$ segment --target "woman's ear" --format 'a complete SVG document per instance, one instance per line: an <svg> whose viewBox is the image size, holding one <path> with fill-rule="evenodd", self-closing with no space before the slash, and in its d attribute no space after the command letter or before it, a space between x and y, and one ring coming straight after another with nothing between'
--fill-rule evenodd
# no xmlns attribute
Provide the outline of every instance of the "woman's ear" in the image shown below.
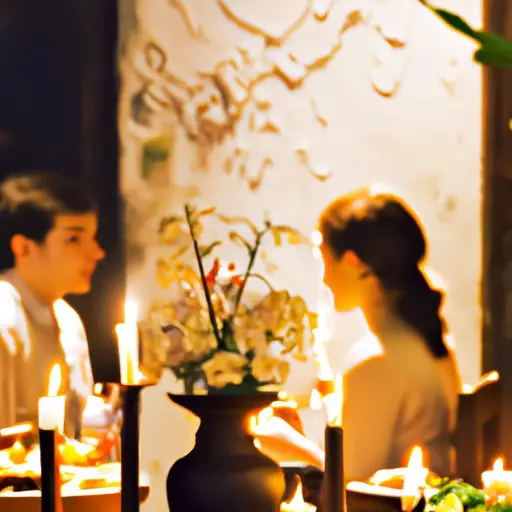
<svg viewBox="0 0 512 512"><path fill-rule="evenodd" d="M344 254L342 260L347 264L354 267L359 267L363 265L362 261L360 259L357 255L356 253L351 250L347 250Z"/></svg>
<svg viewBox="0 0 512 512"><path fill-rule="evenodd" d="M349 250L344 253L343 259L344 263L349 266L355 271L359 274L359 278L362 279L369 277L372 273L371 269L358 257L356 253L351 250Z"/></svg>

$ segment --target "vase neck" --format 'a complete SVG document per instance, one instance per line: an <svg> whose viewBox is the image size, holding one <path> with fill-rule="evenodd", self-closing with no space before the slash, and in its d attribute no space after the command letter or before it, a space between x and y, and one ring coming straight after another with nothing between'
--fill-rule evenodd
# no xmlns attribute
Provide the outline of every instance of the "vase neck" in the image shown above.
<svg viewBox="0 0 512 512"><path fill-rule="evenodd" d="M226 446L231 446L230 452L234 446L245 449L249 446L254 448L252 436L248 432L247 415L243 413L223 413L211 413L202 415L200 425L196 434L196 446L207 444L212 448L217 446L219 450L226 450Z"/></svg>

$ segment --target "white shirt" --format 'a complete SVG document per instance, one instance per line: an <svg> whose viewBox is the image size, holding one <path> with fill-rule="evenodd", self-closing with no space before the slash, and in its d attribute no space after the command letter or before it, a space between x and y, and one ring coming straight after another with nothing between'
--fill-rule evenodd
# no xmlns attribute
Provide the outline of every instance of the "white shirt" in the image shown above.
<svg viewBox="0 0 512 512"><path fill-rule="evenodd" d="M56 301L52 307L42 302L12 269L0 275L0 428L27 419L36 420L38 398L47 394L49 374L53 363L61 364L64 381L60 392L67 392L68 396L78 398L75 405L79 410L71 412L76 419L81 413L85 399L92 393L93 380L85 331L77 312L63 300Z"/></svg>
<svg viewBox="0 0 512 512"><path fill-rule="evenodd" d="M358 341L347 357L344 372L344 393L343 422L345 434L345 447L346 475L351 479L364 480L380 469L401 467L408 452L416 443L425 448L429 467L440 474L448 474L450 467L450 436L456 421L460 383L456 362L453 356L440 360L433 357L423 339L412 331L400 329L389 333L380 340L371 334Z"/></svg>

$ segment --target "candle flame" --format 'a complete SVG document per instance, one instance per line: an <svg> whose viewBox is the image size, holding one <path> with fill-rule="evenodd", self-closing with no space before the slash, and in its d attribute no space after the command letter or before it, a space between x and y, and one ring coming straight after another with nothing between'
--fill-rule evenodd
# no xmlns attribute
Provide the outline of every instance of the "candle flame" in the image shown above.
<svg viewBox="0 0 512 512"><path fill-rule="evenodd" d="M493 464L493 469L491 469L495 472L503 472L504 470L504 458L502 457L497 457Z"/></svg>
<svg viewBox="0 0 512 512"><path fill-rule="evenodd" d="M412 451L409 460L404 480L403 490L404 494L401 501L402 503L402 510L405 512L409 512L415 508L421 498L421 491L426 485L426 480L428 473L428 469L424 468L423 463L423 453L421 447L415 446Z"/></svg>
<svg viewBox="0 0 512 512"><path fill-rule="evenodd" d="M302 483L299 478L296 490L293 497L292 497L291 501L282 503L280 509L281 512L314 512L318 509L316 507L304 501L303 496Z"/></svg>
<svg viewBox="0 0 512 512"><path fill-rule="evenodd" d="M343 394L343 379L341 374L336 374L334 381L334 391L331 393L323 397L323 403L326 409L328 420L328 424L331 426L337 426L341 427L342 423Z"/></svg>
<svg viewBox="0 0 512 512"><path fill-rule="evenodd" d="M62 381L62 371L60 366L57 362L52 368L50 374L49 380L48 391L47 395L50 397L54 397L58 396Z"/></svg>
<svg viewBox="0 0 512 512"><path fill-rule="evenodd" d="M137 322L138 317L139 309L137 301L130 299L126 299L125 303L124 312L125 324L132 324Z"/></svg>
<svg viewBox="0 0 512 512"><path fill-rule="evenodd" d="M305 503L303 498L302 483L303 482L299 482L295 493L292 499L289 503L290 507L293 510L297 509L298 511Z"/></svg>

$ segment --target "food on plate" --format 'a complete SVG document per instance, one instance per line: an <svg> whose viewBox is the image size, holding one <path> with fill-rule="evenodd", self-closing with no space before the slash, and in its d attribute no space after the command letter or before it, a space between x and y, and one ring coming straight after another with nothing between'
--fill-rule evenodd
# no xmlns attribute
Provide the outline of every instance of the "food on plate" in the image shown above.
<svg viewBox="0 0 512 512"><path fill-rule="evenodd" d="M398 468L394 469L378 470L369 480L370 484L399 490L403 489L405 476L407 473L407 468ZM440 488L448 479L443 479L433 472L429 471L426 480L427 487Z"/></svg>

